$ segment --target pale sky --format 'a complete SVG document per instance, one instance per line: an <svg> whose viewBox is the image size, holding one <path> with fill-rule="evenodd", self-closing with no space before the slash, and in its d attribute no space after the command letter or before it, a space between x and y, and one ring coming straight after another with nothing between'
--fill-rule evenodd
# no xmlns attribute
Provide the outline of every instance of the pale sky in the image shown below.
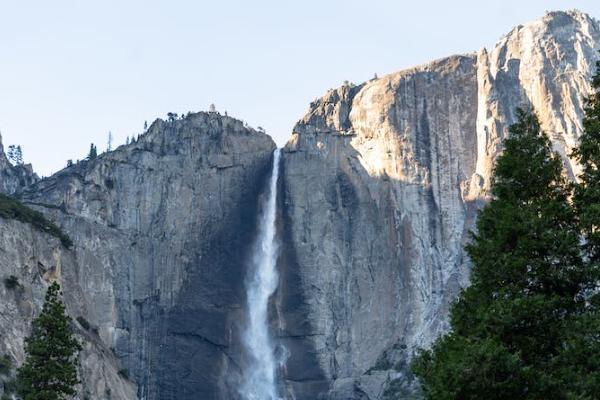
<svg viewBox="0 0 600 400"><path fill-rule="evenodd" d="M287 140L295 123L303 114L312 100L347 80L358 83L370 79L375 72L381 75L452 54L472 52L492 45L515 25L541 17L545 11L576 8L600 18L600 0L457 0L451 1L401 0L310 0L168 1L136 0L68 1L58 0L18 1L0 0L0 129L5 147L19 143L23 148L25 162L32 162L35 171L45 176L64 167L67 160L84 158L92 141L103 152L109 130L113 133L115 145L122 144L127 136L141 132L145 121L150 122L168 113L206 110L213 102L219 111L244 120L254 127L261 126L282 146Z"/></svg>

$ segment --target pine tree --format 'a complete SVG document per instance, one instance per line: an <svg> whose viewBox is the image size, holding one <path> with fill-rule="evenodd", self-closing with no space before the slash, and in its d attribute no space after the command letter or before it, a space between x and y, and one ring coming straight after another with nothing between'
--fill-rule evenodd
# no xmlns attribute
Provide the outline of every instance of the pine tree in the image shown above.
<svg viewBox="0 0 600 400"><path fill-rule="evenodd" d="M581 167L582 171L574 185L573 203L579 222L583 238L583 251L587 274L598 283L600 279L600 60L596 64L596 71L592 79L592 93L586 100L584 111L583 126L584 130L578 146L574 151L572 155ZM591 396L600 394L600 291L597 285L594 290L589 290L586 297L587 305L585 312L578 319L576 329L569 335L567 343L569 349L572 362L577 364L577 368L569 370L571 382L578 387L580 391Z"/></svg>
<svg viewBox="0 0 600 400"><path fill-rule="evenodd" d="M77 371L77 355L81 348L80 344L73 336L70 325L71 321L60 298L61 293L59 284L55 282L48 288L41 314L34 321L31 335L25 341L26 360L18 370L17 377L18 390L23 400L61 400L76 393L74 387L79 383Z"/></svg>
<svg viewBox="0 0 600 400"><path fill-rule="evenodd" d="M586 253L595 262L600 262L600 60L596 64L597 69L592 81L592 94L587 98L583 123L584 131L580 139L579 145L572 154L582 168L582 172L579 176L579 181L575 188L574 204L581 221L581 225L586 242Z"/></svg>
<svg viewBox="0 0 600 400"><path fill-rule="evenodd" d="M7 152L7 157L11 163L16 164L15 159L16 146L14 145L9 145Z"/></svg>
<svg viewBox="0 0 600 400"><path fill-rule="evenodd" d="M585 295L596 283L581 257L577 219L569 200L571 190L562 173L561 157L551 151L551 145L532 112L517 110L518 121L510 127L510 136L504 141L505 152L498 157L492 184L493 199L480 213L477 224L477 232L466 249L473 263L471 286L463 290L450 312L451 331L436 342L431 350L422 352L413 362L413 370L420 379L426 399L592 399L591 394L573 381L575 372L584 372L582 379L595 379L577 366L589 346L585 337L576 333L589 304Z"/></svg>
<svg viewBox="0 0 600 400"><path fill-rule="evenodd" d="M7 152L7 156L9 160L14 165L21 165L24 163L23 158L23 154L22 147L19 145L10 145Z"/></svg>
<svg viewBox="0 0 600 400"><path fill-rule="evenodd" d="M96 158L97 156L97 150L96 146L92 143L91 143L89 152L87 158L88 160L92 160Z"/></svg>
<svg viewBox="0 0 600 400"><path fill-rule="evenodd" d="M20 145L19 144L16 148L15 154L16 164L18 165L22 165L23 163L23 153L22 149Z"/></svg>

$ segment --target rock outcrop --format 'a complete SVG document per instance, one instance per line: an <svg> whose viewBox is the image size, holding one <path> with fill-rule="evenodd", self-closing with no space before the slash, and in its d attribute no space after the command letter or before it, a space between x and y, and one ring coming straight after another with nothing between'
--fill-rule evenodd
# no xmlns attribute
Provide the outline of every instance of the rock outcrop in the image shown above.
<svg viewBox="0 0 600 400"><path fill-rule="evenodd" d="M29 185L31 185L39 180L38 176L33 171L31 164L12 165L6 156L2 142L2 137L0 134L0 193L11 194Z"/></svg>
<svg viewBox="0 0 600 400"><path fill-rule="evenodd" d="M122 374L137 385L137 391L115 391L108 380L98 376L112 392L112 399L198 399L229 398L230 382L238 373L239 349L235 326L241 318L244 302L244 256L254 233L258 194L269 171L274 143L267 135L246 127L241 121L214 113L197 113L172 121L158 120L134 143L65 169L19 193L23 202L43 212L67 231L74 243L73 251L64 251L57 242L33 238L25 226L15 231L13 222L0 220L3 245L10 246L11 240L21 243L10 260L1 260L2 275L23 270L23 281L32 282L47 280L44 269L50 268L65 287L67 305L73 316L84 316L92 328L94 339L85 346L100 345L103 351L90 353L98 359L106 354ZM3 339L18 348L43 294L41 281L34 294L22 293L29 307L20 324L12 327L9 339ZM102 372L92 366L81 374L85 385L91 392L89 398L105 399L104 393L86 385Z"/></svg>
<svg viewBox="0 0 600 400"><path fill-rule="evenodd" d="M63 289L68 313L75 319L73 325L78 340L84 345L79 359L82 384L78 388L81 399L136 399L135 385L126 379L123 373L119 373L122 367L109 346L100 339L95 325L88 325L88 314L90 294L85 292L81 282L89 278L83 276L75 253L65 248L58 239L38 231L29 224L0 218L0 300L0 355L6 355L11 359L13 365L19 365L24 361L23 340L30 333L32 319L41 309L48 283L58 279ZM14 375L14 369L8 376L0 377L0 381L9 381ZM0 382L0 389L5 385Z"/></svg>
<svg viewBox="0 0 600 400"><path fill-rule="evenodd" d="M283 154L282 205L284 237L283 258L284 280L279 301L283 318L281 339L292 351L287 364L286 384L299 400L314 398L314 386L329 399L366 399L411 398L415 385L407 366L416 348L429 345L447 326L448 305L468 282L469 264L463 249L478 209L485 202L493 165L517 106L534 106L556 150L563 154L568 173L573 177L578 167L567 157L580 134L583 103L600 44L599 23L580 11L547 13L541 20L517 27L500 40L493 50L447 58L357 85L346 85L313 102L304 118L297 124Z"/></svg>

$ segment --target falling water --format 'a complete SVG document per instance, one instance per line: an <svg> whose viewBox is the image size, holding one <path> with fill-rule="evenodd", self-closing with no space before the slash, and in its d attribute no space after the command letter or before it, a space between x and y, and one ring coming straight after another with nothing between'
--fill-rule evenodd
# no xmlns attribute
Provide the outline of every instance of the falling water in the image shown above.
<svg viewBox="0 0 600 400"><path fill-rule="evenodd" d="M276 368L277 368L273 345L269 334L268 323L268 307L269 299L276 289L278 282L276 263L278 252L275 223L276 212L277 183L279 171L280 150L276 149L273 154L272 172L268 188L268 196L260 217L257 240L254 246L249 273L246 284L248 307L248 320L243 336L243 342L250 359L245 369L240 394L245 400L277 400Z"/></svg>

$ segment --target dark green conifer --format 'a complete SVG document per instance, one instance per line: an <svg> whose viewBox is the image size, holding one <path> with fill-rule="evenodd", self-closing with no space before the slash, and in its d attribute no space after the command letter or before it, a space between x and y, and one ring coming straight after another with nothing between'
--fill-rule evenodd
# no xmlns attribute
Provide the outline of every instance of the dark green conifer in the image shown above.
<svg viewBox="0 0 600 400"><path fill-rule="evenodd" d="M595 278L581 257L580 239L578 221L570 201L571 189L563 174L561 158L551 151L551 145L532 112L518 110L518 121L510 127L510 135L504 142L505 150L497 160L492 185L493 200L483 209L478 218L477 231L466 249L473 263L471 285L462 291L450 312L451 331L436 342L431 350L422 352L413 363L413 371L420 378L426 399L444 400L499 399L593 399L593 394L572 379L574 374L583 373L581 380L594 379L588 367L579 368L579 363L595 338L585 336L583 326L590 324L581 317L589 313L589 293L596 284Z"/></svg>
<svg viewBox="0 0 600 400"><path fill-rule="evenodd" d="M41 314L34 320L31 336L25 339L26 360L18 370L17 377L18 392L23 400L62 400L75 394L75 386L79 383L77 371L77 356L82 347L74 337L71 328L71 321L60 298L61 293L59 284L55 282L48 288Z"/></svg>
<svg viewBox="0 0 600 400"><path fill-rule="evenodd" d="M600 60L596 64L597 69L592 81L592 94L586 99L585 114L583 121L584 131L580 139L579 145L572 154L581 166L582 170L575 188L574 203L586 242L586 254L596 263L600 262Z"/></svg>
<svg viewBox="0 0 600 400"><path fill-rule="evenodd" d="M87 158L88 160L92 160L96 158L97 156L97 148L93 143L90 145L90 149Z"/></svg>
<svg viewBox="0 0 600 400"><path fill-rule="evenodd" d="M598 285L589 289L585 295L587 306L584 313L578 318L577 323L568 338L566 346L570 350L565 355L565 363L569 362L571 367L564 370L568 373L567 378L573 385L577 385L579 391L587 396L581 398L594 398L600 392L600 235L600 60L596 64L596 71L592 79L592 93L586 100L583 124L583 132L578 146L574 151L572 155L582 168L574 187L573 203L583 237L582 243L586 273Z"/></svg>

